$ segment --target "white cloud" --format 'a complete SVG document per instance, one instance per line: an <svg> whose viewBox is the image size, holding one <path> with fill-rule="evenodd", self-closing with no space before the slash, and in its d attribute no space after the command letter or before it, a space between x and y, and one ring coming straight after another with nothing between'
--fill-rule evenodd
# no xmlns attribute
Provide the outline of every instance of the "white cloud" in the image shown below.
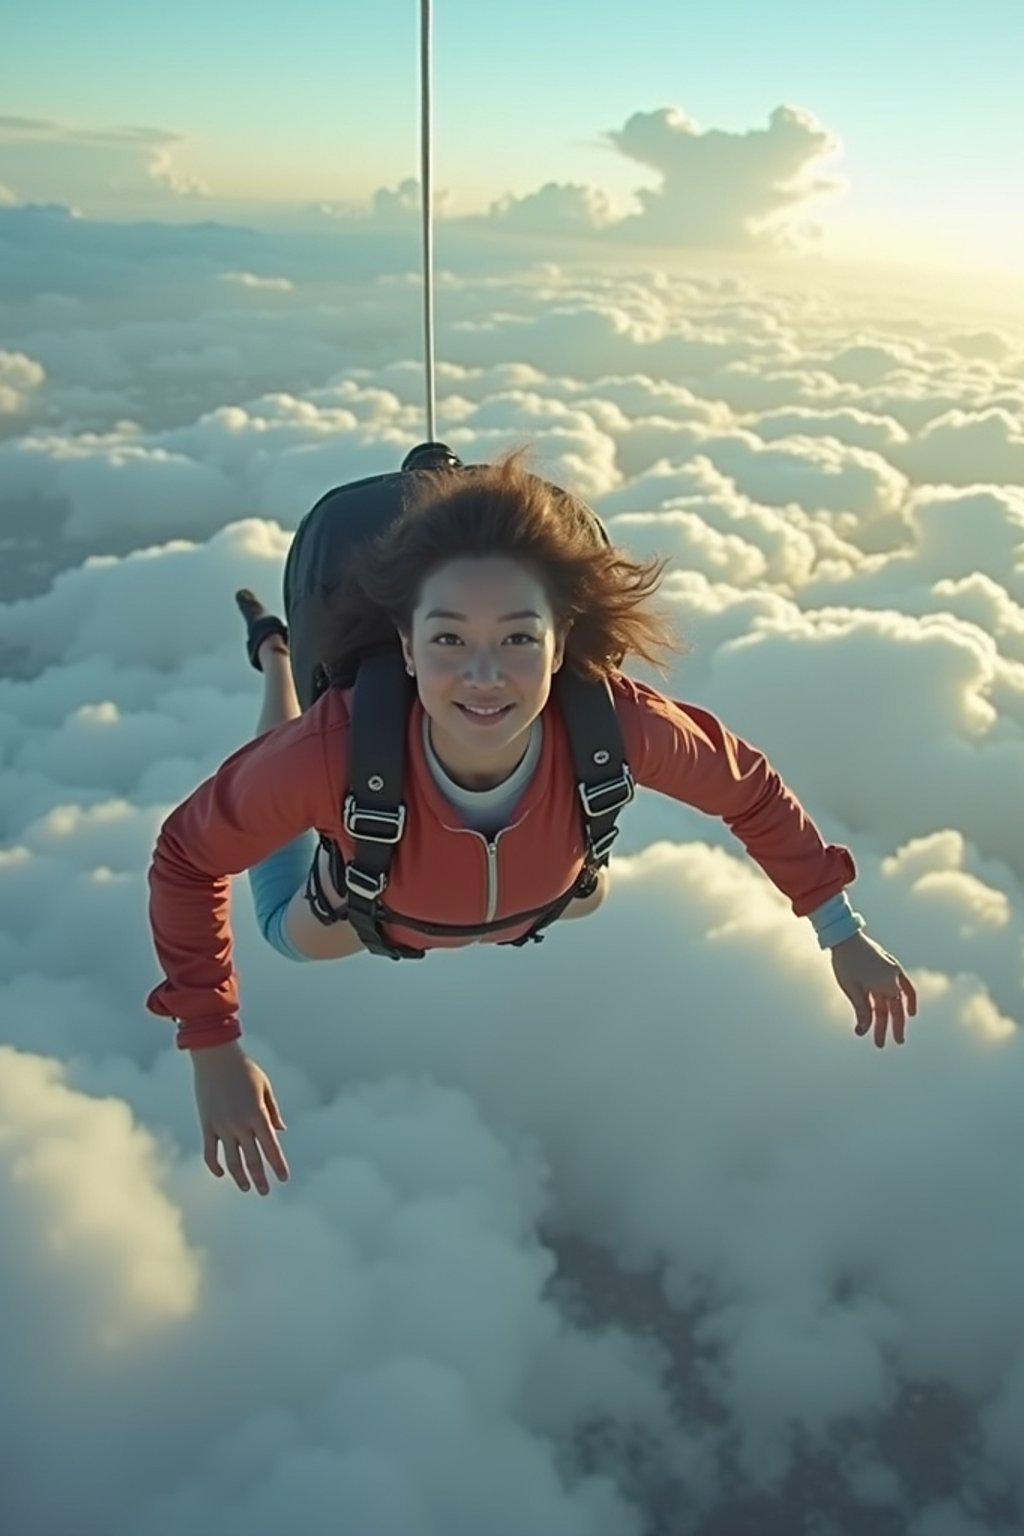
<svg viewBox="0 0 1024 1536"><path fill-rule="evenodd" d="M422 219L420 183L414 178L406 178L394 189L383 187L378 189L373 196L370 213L372 220L383 226L407 226ZM449 210L451 202L450 194L442 188L435 188L431 211L436 219L444 219ZM338 210L344 217L346 210Z"/></svg>
<svg viewBox="0 0 1024 1536"><path fill-rule="evenodd" d="M935 598L951 611L993 636L1002 654L1012 661L1024 662L1024 604L1015 602L998 582L976 570L969 576L958 579L945 579L935 583L933 589Z"/></svg>
<svg viewBox="0 0 1024 1536"><path fill-rule="evenodd" d="M826 358L829 373L841 381L864 386L879 385L889 377L912 367L917 359L917 353L911 344L895 340L881 341L856 341L840 348Z"/></svg>
<svg viewBox="0 0 1024 1536"><path fill-rule="evenodd" d="M247 289L270 292L292 292L295 286L288 278L261 276L246 272L226 272L221 274L221 281L236 284Z"/></svg>
<svg viewBox="0 0 1024 1536"><path fill-rule="evenodd" d="M60 575L49 592L35 599L9 605L2 611L3 641L25 651L30 666L37 668L72 653L77 657L101 656L118 666L140 665L170 670L193 653L200 658L209 647L224 643L230 628L224 621L231 613L217 602L217 592L228 589L241 560L251 562L252 581L237 584L266 584L268 569L277 572L290 539L276 525L253 519L230 524L201 547L181 539L163 547L143 547L123 560L98 556Z"/></svg>
<svg viewBox="0 0 1024 1536"><path fill-rule="evenodd" d="M17 415L23 412L30 403L32 395L44 384L46 377L45 370L37 361L20 353L14 353L0 350L0 415Z"/></svg>
<svg viewBox="0 0 1024 1536"><path fill-rule="evenodd" d="M276 600L291 527L328 484L393 466L423 431L415 281L355 276L307 301L301 261L265 251L254 270L295 275L275 380L245 387L284 331L240 280L252 267L211 234L202 301L185 320L130 302L123 325L88 319L90 289L67 280L66 308L31 309L43 345L14 344L44 372L48 421L0 446L0 495L8 508L0 677L0 1335L12 1382L0 1411L11 1466L0 1508L11 1528L59 1530L70 1488L82 1536L167 1536L188 1527L260 1536L288 1521L301 1532L343 1502L367 1532L598 1536L798 1524L813 1501L836 1530L885 1521L916 1536L1009 1531L1024 1505L1018 1451L1024 1426L1020 1124L1024 851L1016 815L1024 772L1024 523L1004 402L1017 386L1013 337L1002 353L965 319L922 320L917 336L814 294L566 268L450 275L440 383L440 431L473 457L529 440L543 469L593 497L617 541L674 556L664 594L693 645L666 684L762 747L830 840L849 842L859 867L855 903L914 976L922 1007L900 1052L856 1040L827 958L722 824L647 794L625 815L610 904L528 953L475 949L409 966L290 967L261 942L243 880L232 910L248 1043L282 1100L293 1179L264 1202L214 1182L200 1162L187 1065L142 1005L153 976L144 874L160 819L253 730L260 697L230 594L246 584ZM159 244L82 222L109 279L122 264L128 293ZM943 475L948 442L997 433L989 485ZM152 356L169 390L130 420L118 408ZM84 430L59 413L91 381L101 418ZM351 350L341 371L323 308Z"/></svg>
<svg viewBox="0 0 1024 1536"><path fill-rule="evenodd" d="M0 1139L8 1169L3 1187L8 1201L15 1197L18 1209L8 1217L19 1222L25 1242L21 1260L48 1252L62 1256L61 1270L76 1268L75 1322L98 1355L123 1352L138 1335L188 1317L197 1307L200 1291L199 1266L183 1241L179 1214L156 1185L158 1148L149 1134L135 1125L120 1099L89 1100L67 1088L60 1065L2 1047L0 1082L3 1109Z"/></svg>
<svg viewBox="0 0 1024 1536"><path fill-rule="evenodd" d="M917 554L924 567L937 579L968 577L980 572L999 584L1020 603L1024 603L1024 490L1014 484L956 491L938 487L918 490L909 500L905 511L918 537Z"/></svg>
<svg viewBox="0 0 1024 1536"><path fill-rule="evenodd" d="M518 198L508 195L494 202L489 210L488 219L503 228L530 234L570 238L593 234L610 226L615 221L610 199L599 189L586 186L560 184L549 182L534 192Z"/></svg>
<svg viewBox="0 0 1024 1536"><path fill-rule="evenodd" d="M872 519L892 512L902 503L907 481L883 456L870 450L847 446L832 438L794 436L765 446L754 434L735 433L726 438L708 439L703 447L719 468L733 477L740 489L771 505L797 504L811 511L822 510L837 514L839 528L851 533L858 523L869 525Z"/></svg>
<svg viewBox="0 0 1024 1536"><path fill-rule="evenodd" d="M767 441L776 441L781 438L821 436L833 438L846 445L880 453L890 458L899 445L907 441L908 433L891 417L878 416L852 406L826 410L815 410L801 405L793 408L768 411L758 414L751 424L758 436Z"/></svg>
<svg viewBox="0 0 1024 1536"><path fill-rule="evenodd" d="M979 412L956 410L947 412L929 422L913 443L907 444L900 458L916 479L958 486L1011 484L1017 486L1024 482L1024 430L1019 416L1003 407Z"/></svg>
<svg viewBox="0 0 1024 1536"><path fill-rule="evenodd" d="M185 141L178 132L147 126L81 127L46 118L0 116L0 153L3 164L33 203L66 203L70 200L119 200L132 194L142 202L155 186L175 197L203 197L209 189L176 166L172 152Z"/></svg>
<svg viewBox="0 0 1024 1536"><path fill-rule="evenodd" d="M975 330L955 333L949 336L949 344L957 349L966 357L983 359L996 364L1004 362L1012 350L1005 337L992 330Z"/></svg>
<svg viewBox="0 0 1024 1536"><path fill-rule="evenodd" d="M604 135L609 145L628 159L657 174L657 187L640 187L631 195L639 210L617 217L609 196L597 187L551 183L520 198L508 195L492 203L485 222L507 231L558 238L622 241L648 247L727 250L790 248L814 239L819 231L806 217L825 198L834 197L844 189L843 180L820 169L839 149L839 141L806 110L782 105L771 112L768 128L736 132L718 129L702 130L678 107L634 113L621 128Z"/></svg>
<svg viewBox="0 0 1024 1536"><path fill-rule="evenodd" d="M606 512L614 512L609 524L616 537L646 553L671 553L673 563L668 580L700 570L711 580L730 582L745 591L773 588L797 592L822 575L850 575L860 562L857 548L843 542L828 524L791 505L780 509L758 503L738 491L734 482L717 470L710 460L699 456L677 471L661 463L603 502ZM661 503L658 513L637 510L654 502Z"/></svg>
<svg viewBox="0 0 1024 1536"><path fill-rule="evenodd" d="M568 1351L593 1390L623 1392L656 1433L667 1409L641 1349L566 1329L542 1294L551 1261L529 1230L544 1201L536 1158L495 1138L463 1093L399 1081L356 1092L306 1116L307 1162L298 1203L227 1213L212 1206L195 1177L176 1170L173 1203L157 1186L156 1148L119 1100L98 1101L63 1084L57 1064L3 1050L4 1230L18 1226L18 1250L4 1265L5 1355L22 1388L3 1426L11 1462L4 1488L5 1509L33 1528L56 1529L72 1475L79 1527L162 1532L210 1523L270 1533L286 1516L301 1528L322 1512L327 1493L359 1512L363 1529L471 1530L482 1506L505 1507L510 1534L518 1522L566 1536L640 1530L606 1477L581 1475L569 1489L556 1469L550 1441L523 1422L517 1406L531 1376L553 1374ZM320 1304L297 1331L280 1314L281 1285L297 1290L314 1270L321 1278ZM46 1474L50 1438L38 1434L42 1415L64 1448L60 1481ZM40 1309L51 1317L49 1369L33 1347ZM287 1267L266 1284L267 1222ZM217 1472L196 1453L214 1438ZM584 1407L563 1392L563 1412L570 1418ZM110 1382L101 1413L91 1383ZM116 1479L109 1468L122 1455L127 1465Z"/></svg>
<svg viewBox="0 0 1024 1536"><path fill-rule="evenodd" d="M1006 812L1024 769L1024 668L1001 659L992 640L973 626L940 612L918 620L893 612L862 613L824 609L784 628L766 623L715 655L708 684L714 695L746 710L755 739L761 740L784 776L804 775L810 800L829 809L846 827L896 841L941 828L960 827L984 856L1003 858L1019 879L1024 878L1024 832ZM783 720L773 677L784 677L789 708ZM829 752L821 751L820 720L829 715ZM919 743L930 743L925 773Z"/></svg>
<svg viewBox="0 0 1024 1536"><path fill-rule="evenodd" d="M836 153L839 141L806 110L781 105L771 112L768 128L738 133L715 129L702 131L678 108L635 113L622 128L607 135L622 154L657 172L663 180L657 190L639 189L635 195L643 211L621 222L616 232L637 243L724 247L792 242L794 216L843 189L841 180L820 170L821 163Z"/></svg>
<svg viewBox="0 0 1024 1536"><path fill-rule="evenodd" d="M170 191L177 198L205 198L210 196L210 188L206 183L181 171L175 164L169 151L162 147L152 153L146 165L146 175L154 182Z"/></svg>

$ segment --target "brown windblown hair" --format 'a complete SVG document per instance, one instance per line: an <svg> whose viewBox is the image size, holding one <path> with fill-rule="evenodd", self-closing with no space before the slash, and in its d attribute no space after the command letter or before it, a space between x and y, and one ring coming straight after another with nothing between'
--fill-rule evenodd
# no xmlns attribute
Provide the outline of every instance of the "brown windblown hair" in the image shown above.
<svg viewBox="0 0 1024 1536"><path fill-rule="evenodd" d="M666 615L653 607L650 599L659 587L668 557L638 561L602 541L592 515L582 503L529 472L525 466L526 449L516 449L490 465L461 469L436 469L419 475L416 499L382 535L355 548L349 557L345 577L330 599L335 655L322 658L331 670L357 649L393 640L397 629L409 634L422 583L435 570L452 559L503 555L526 566L542 581L552 607L557 633L566 636L566 663L587 678L608 677L629 654L641 657L664 673L663 651L685 651Z"/></svg>

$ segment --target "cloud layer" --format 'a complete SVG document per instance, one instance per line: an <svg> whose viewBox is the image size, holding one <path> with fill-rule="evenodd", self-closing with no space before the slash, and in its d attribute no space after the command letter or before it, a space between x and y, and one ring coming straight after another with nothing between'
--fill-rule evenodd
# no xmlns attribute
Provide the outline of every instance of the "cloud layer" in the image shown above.
<svg viewBox="0 0 1024 1536"><path fill-rule="evenodd" d="M397 264L327 280L322 248L231 231L118 230L50 212L0 209L21 253L22 295L8 300L0 388L11 392L0 464L6 547L0 620L0 1333L7 1362L0 1525L57 1533L72 1500L80 1536L322 1529L342 1512L367 1536L637 1536L781 1528L928 1536L1010 1536L1024 1515L1020 1109L1024 878L1024 515L1017 430L1024 390L1024 338L965 317L707 278L560 268L444 274L439 413L442 436L469 458L529 440L540 470L590 496L619 542L673 556L664 593L692 647L663 684L762 746L828 837L854 849L857 907L915 978L922 1007L900 1052L858 1041L826 956L722 825L646 795L624 820L610 903L528 954L479 949L407 966L288 966L258 938L243 880L233 907L248 1048L274 1079L294 1177L264 1202L212 1181L199 1159L188 1066L141 1004L155 976L145 919L145 872L160 819L253 731L260 700L230 596L242 584L276 598L292 529L325 487L394 466L423 432L416 286ZM142 277L178 262L181 311L146 308ZM691 126L661 123L644 130L686 155ZM53 218L72 238L52 256Z"/></svg>

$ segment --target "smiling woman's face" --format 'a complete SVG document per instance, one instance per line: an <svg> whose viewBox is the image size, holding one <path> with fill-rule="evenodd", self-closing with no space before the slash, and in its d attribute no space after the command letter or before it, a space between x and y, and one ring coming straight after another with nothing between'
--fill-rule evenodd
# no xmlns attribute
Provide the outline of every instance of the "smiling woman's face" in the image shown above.
<svg viewBox="0 0 1024 1536"><path fill-rule="evenodd" d="M486 787L508 777L527 750L530 727L549 700L552 674L562 665L564 649L543 583L530 570L509 558L490 557L454 559L430 574L424 582L412 618L411 634L401 636L406 662L414 668L420 700L429 716L433 750L454 779L472 788Z"/></svg>

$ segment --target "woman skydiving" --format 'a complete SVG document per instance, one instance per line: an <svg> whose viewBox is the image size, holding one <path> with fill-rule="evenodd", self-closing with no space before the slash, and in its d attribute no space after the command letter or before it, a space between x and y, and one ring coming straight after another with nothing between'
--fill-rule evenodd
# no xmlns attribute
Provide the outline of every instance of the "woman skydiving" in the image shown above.
<svg viewBox="0 0 1024 1536"><path fill-rule="evenodd" d="M629 655L654 663L675 646L670 627L651 605L666 562L633 560L595 535L596 519L586 506L526 471L518 453L489 466L464 467L438 444L408 457L401 472L324 497L297 532L285 577L287 623L264 611L252 592L239 592L250 660L264 675L264 697L255 739L228 758L162 825L149 875L154 947L166 978L148 997L150 1011L178 1021L177 1044L191 1053L205 1160L212 1173L223 1175L219 1152L239 1188L269 1192L265 1162L282 1181L289 1174L277 1134L285 1127L268 1077L243 1050L229 918L229 876L248 870L260 930L278 952L296 961L342 959L365 949L399 958L473 942L526 943L595 910L606 898L614 814L640 784L724 820L800 917L808 917L856 1014L856 1032L902 1043L917 994L896 958L867 936L844 892L857 873L848 849L828 844L762 753L702 708L673 699L620 670ZM316 569L338 528L360 533L339 568ZM363 507L382 493L399 496L399 515L360 522ZM386 758L389 719L399 721L393 754Z"/></svg>

